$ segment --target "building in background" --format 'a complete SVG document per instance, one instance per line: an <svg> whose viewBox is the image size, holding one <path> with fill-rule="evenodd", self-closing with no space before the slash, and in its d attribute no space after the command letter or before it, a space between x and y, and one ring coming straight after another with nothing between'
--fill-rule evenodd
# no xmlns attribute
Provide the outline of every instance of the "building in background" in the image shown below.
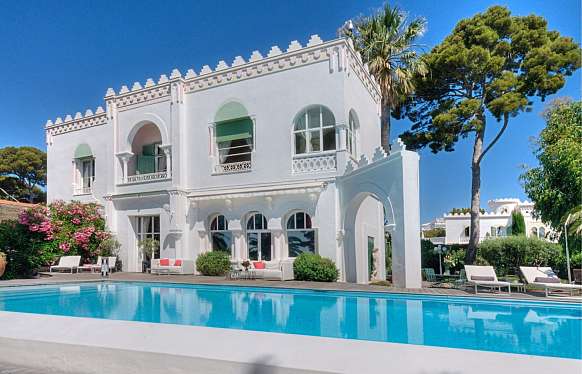
<svg viewBox="0 0 582 374"><path fill-rule="evenodd" d="M488 238L503 237L511 234L512 216L512 212L516 210L520 211L524 217L526 229L526 235L529 237L537 237L545 240L554 241L556 240L550 227L534 216L534 204L531 202L523 202L516 198L501 198L488 201L489 211L486 211L480 215L480 242ZM428 238L435 244L445 244L449 245L454 244L465 245L469 243L470 233L470 213L446 213L442 218L438 218L431 222L422 225L423 231L423 237L431 230L437 228L444 228L444 236L437 236Z"/></svg>

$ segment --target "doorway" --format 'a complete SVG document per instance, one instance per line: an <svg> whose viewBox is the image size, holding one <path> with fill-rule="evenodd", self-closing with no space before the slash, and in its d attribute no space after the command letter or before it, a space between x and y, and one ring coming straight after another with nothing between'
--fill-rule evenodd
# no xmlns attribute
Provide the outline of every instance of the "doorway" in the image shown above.
<svg viewBox="0 0 582 374"><path fill-rule="evenodd" d="M272 257L272 236L270 231L268 230L266 217L259 213L253 213L247 221L247 235L246 235L248 250L248 255L250 260L259 261L271 261Z"/></svg>

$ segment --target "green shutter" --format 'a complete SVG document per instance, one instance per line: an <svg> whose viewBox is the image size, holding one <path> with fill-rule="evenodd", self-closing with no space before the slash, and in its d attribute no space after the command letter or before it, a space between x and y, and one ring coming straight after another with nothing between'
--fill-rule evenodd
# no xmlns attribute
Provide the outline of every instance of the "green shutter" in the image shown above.
<svg viewBox="0 0 582 374"><path fill-rule="evenodd" d="M144 155L138 155L137 158L137 170L139 174L145 174L154 173L155 171L155 158L154 156Z"/></svg>
<svg viewBox="0 0 582 374"><path fill-rule="evenodd" d="M147 156L155 156L155 147L156 143L152 143L154 144L149 144L143 145L142 150L142 155Z"/></svg>
<svg viewBox="0 0 582 374"><path fill-rule="evenodd" d="M230 141L243 139L252 138L253 130L253 124L252 120L248 117L244 118L241 118L234 120L222 122L216 124L216 140L218 143Z"/></svg>

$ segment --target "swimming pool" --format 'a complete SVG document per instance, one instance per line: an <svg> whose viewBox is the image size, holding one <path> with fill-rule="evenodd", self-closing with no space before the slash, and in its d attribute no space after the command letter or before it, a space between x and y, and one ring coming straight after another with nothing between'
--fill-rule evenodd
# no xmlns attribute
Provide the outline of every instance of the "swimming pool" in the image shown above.
<svg viewBox="0 0 582 374"><path fill-rule="evenodd" d="M569 358L582 359L582 305L577 304L437 296L301 290L224 286L189 285L133 282L97 282L76 284L0 288L0 310L18 312L212 327L411 344Z"/></svg>

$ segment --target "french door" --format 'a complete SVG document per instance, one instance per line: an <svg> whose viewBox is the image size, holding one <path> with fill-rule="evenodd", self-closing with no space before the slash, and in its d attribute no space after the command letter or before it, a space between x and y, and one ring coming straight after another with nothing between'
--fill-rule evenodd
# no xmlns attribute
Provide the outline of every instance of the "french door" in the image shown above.
<svg viewBox="0 0 582 374"><path fill-rule="evenodd" d="M272 257L272 243L271 232L267 231L248 231L247 234L247 239L249 258L251 260L271 261Z"/></svg>

